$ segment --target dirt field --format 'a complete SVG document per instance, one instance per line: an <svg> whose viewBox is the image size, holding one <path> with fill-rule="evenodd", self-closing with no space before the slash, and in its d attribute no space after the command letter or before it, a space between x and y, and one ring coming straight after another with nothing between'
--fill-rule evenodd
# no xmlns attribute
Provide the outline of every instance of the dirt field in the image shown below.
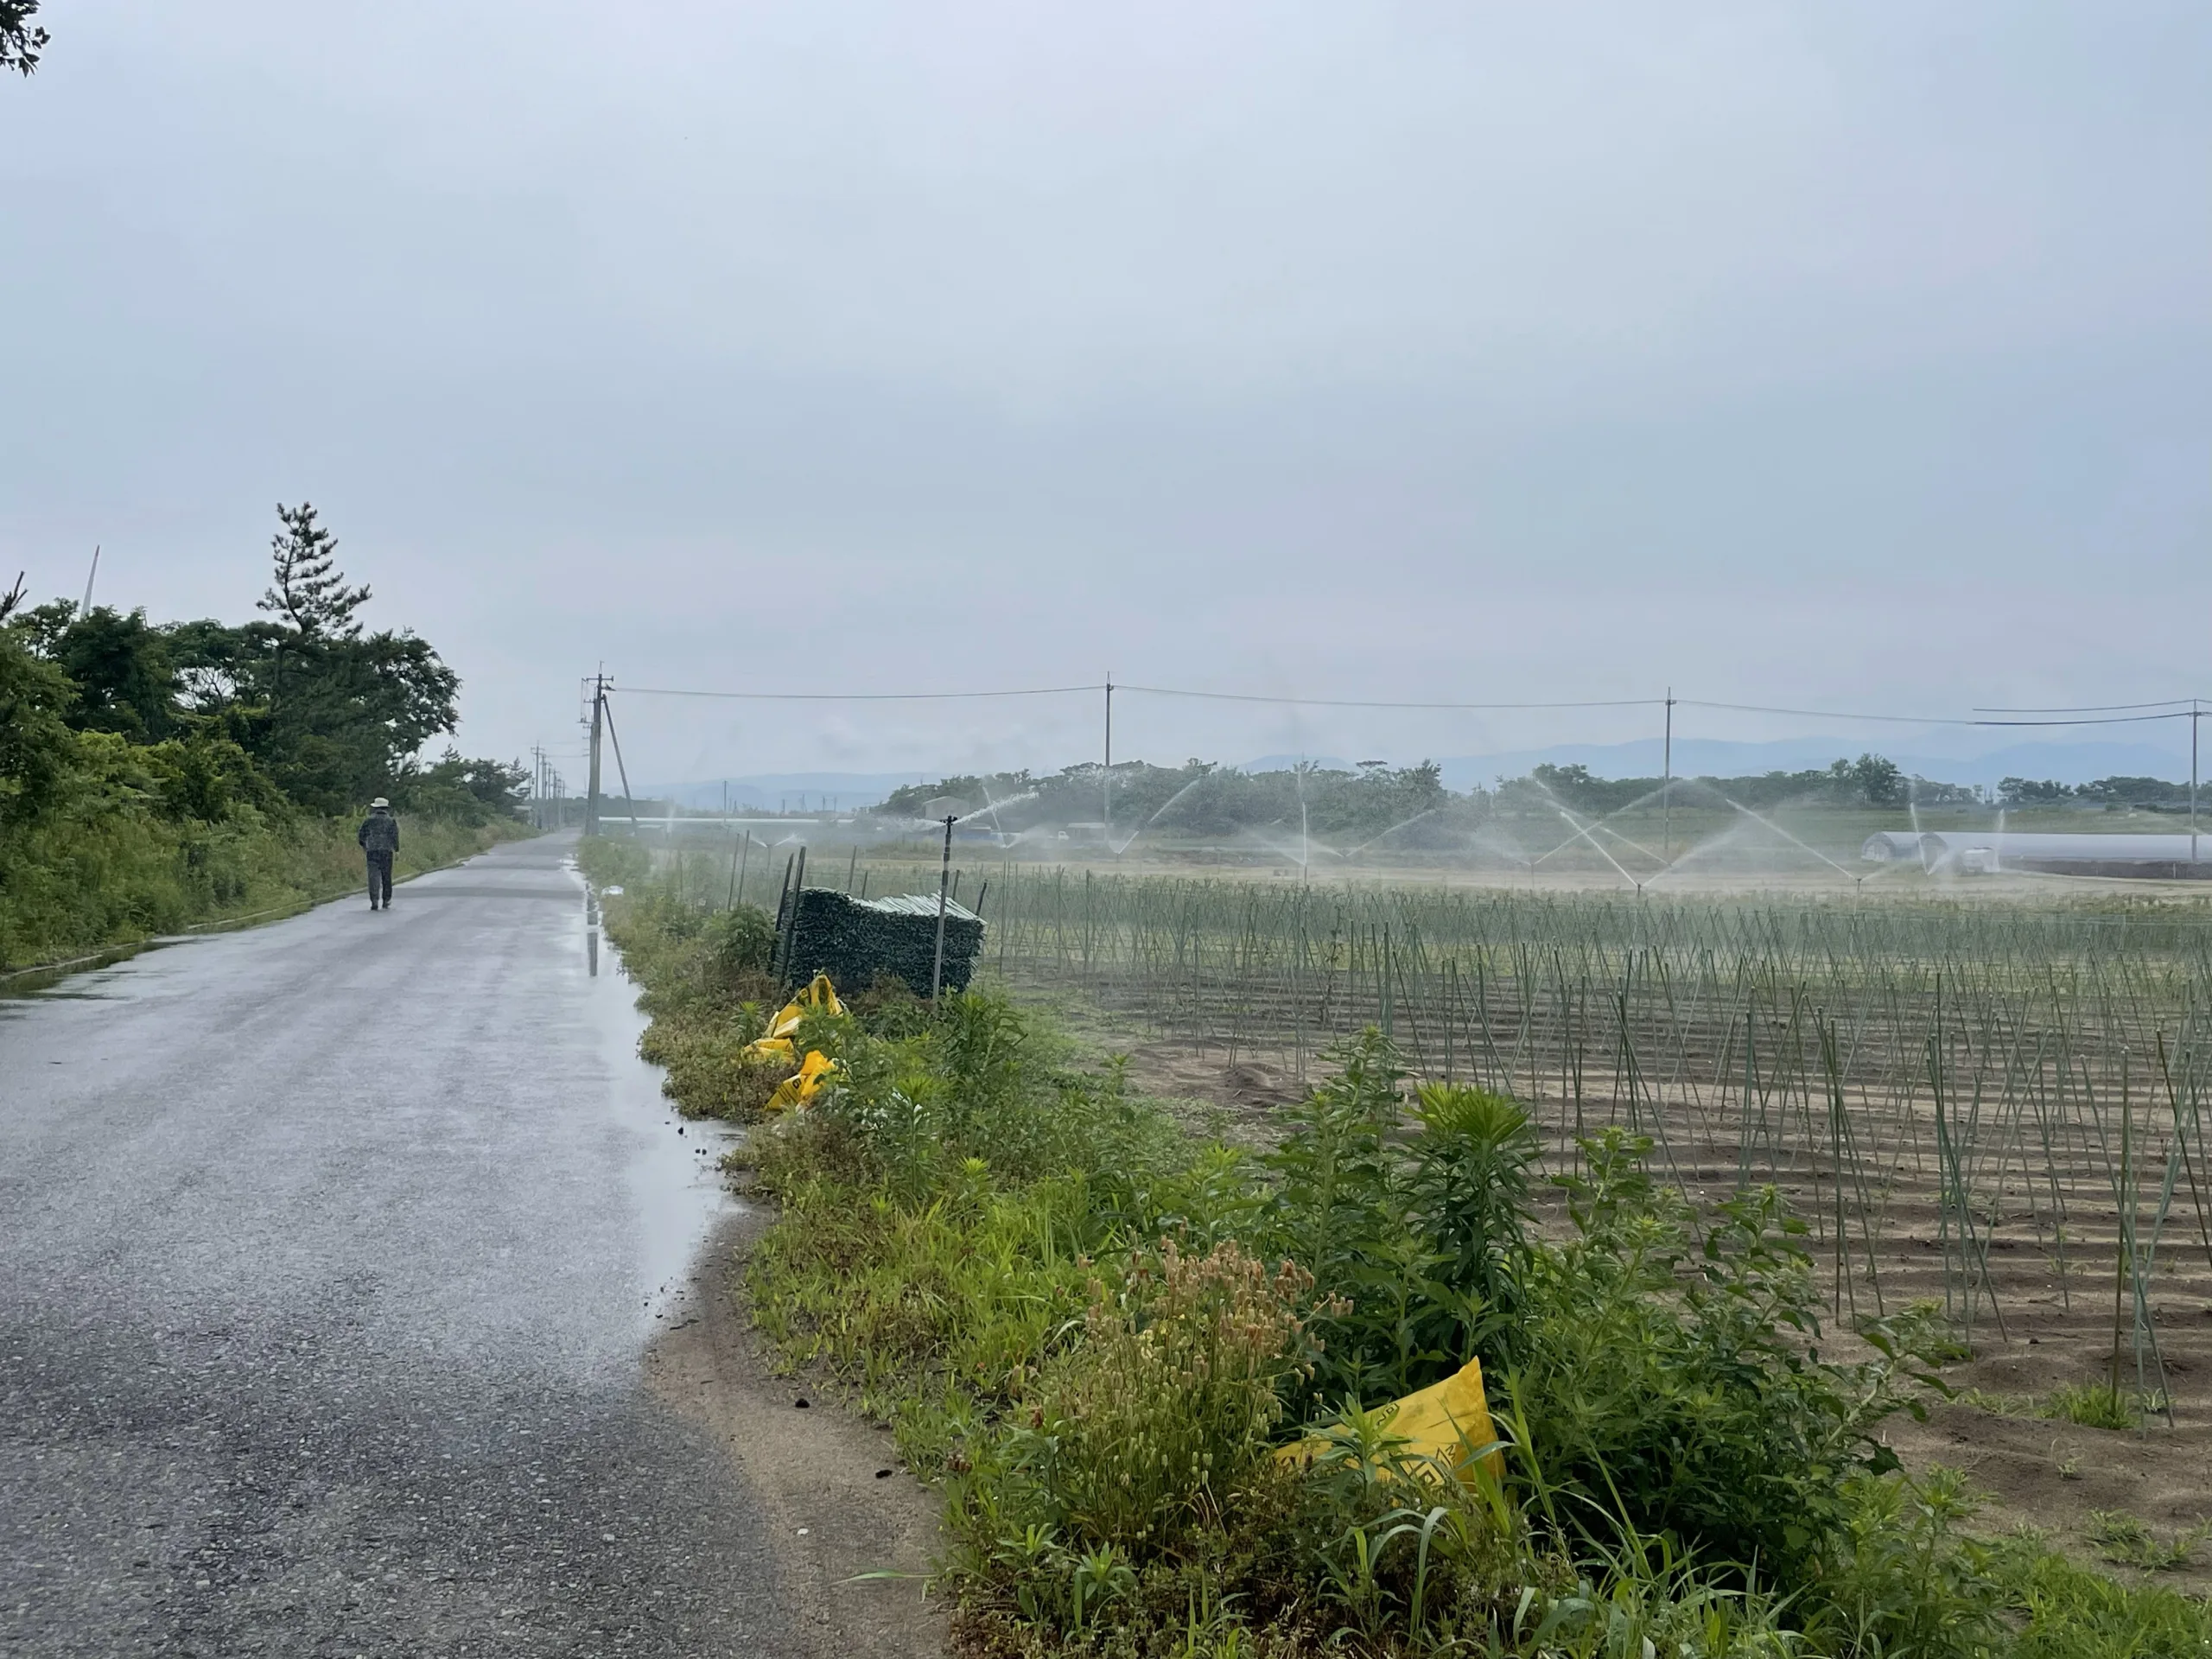
<svg viewBox="0 0 2212 1659"><path fill-rule="evenodd" d="M2130 1562L2161 1559L2156 1576L2178 1588L2212 1592L2212 1541L2196 1543L2191 1530L2212 1522L2212 1253L2196 1230L2194 1215L2174 1215L2161 1242L2147 1300L2172 1413L2133 1432L2095 1428L2037 1414L2055 1389L2109 1382L2114 1350L2117 1206L2108 1185L2099 1205L2088 1171L2070 1179L2064 1274L2047 1196L2031 1207L2026 1176L2016 1172L1986 1233L1986 1278L1975 1289L1970 1355L1942 1369L1949 1386L1997 1405L1935 1402L1925 1424L1897 1418L1887 1438L1910 1467L1940 1462L1965 1471L1987 1500L1980 1524L1990 1535L2031 1525L2075 1555L2124 1576L2149 1576ZM1294 1058L1147 1038L1133 1021L1063 992L1050 1000L1087 1046L1129 1054L1132 1086L1173 1102L1194 1127L1257 1148L1280 1134L1281 1109L1302 1096ZM1842 1306L1865 1315L1946 1297L1943 1216L1936 1185L1898 1159L1887 1184L1875 1273L1854 1252L1842 1285ZM1687 1190L1708 1200L1726 1196L1736 1181L1736 1145L1675 1141L1675 1166ZM1783 1183L1788 1198L1808 1218L1833 1202L1834 1185L1816 1178ZM2123 1394L2137 1388L2130 1297L2120 1301L2120 1374ZM1960 1252L1953 1249L1949 1287L1961 1315ZM1563 1142L1553 1115L1548 1139L1555 1161ZM1539 1103L1540 1116L1556 1114L1557 1101ZM2146 1358L2145 1385L2158 1386Z"/></svg>

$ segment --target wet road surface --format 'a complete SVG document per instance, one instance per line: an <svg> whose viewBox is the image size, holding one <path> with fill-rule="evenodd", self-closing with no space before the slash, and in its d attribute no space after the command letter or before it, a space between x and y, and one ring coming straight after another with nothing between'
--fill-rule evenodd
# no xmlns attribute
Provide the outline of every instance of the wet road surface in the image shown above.
<svg viewBox="0 0 2212 1659"><path fill-rule="evenodd" d="M761 1524L729 1462L643 1388L642 1358L721 1198L694 1132L679 1138L632 1046L639 1026L626 980L585 976L581 895L563 839L518 843L400 887L389 913L347 901L266 928L177 944L0 1007L0 1654L27 1655L777 1655L803 1651L769 1572Z"/></svg>

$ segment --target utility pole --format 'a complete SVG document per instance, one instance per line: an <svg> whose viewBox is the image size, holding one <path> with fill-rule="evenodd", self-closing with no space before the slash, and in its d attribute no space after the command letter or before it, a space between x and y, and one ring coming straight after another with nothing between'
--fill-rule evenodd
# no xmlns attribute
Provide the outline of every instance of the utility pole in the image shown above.
<svg viewBox="0 0 2212 1659"><path fill-rule="evenodd" d="M941 867L931 999L933 1007L938 1000L942 983L950 862L954 828L957 821L957 815L948 815L944 819L944 840Z"/></svg>
<svg viewBox="0 0 2212 1659"><path fill-rule="evenodd" d="M1664 736L1662 741L1662 862L1671 862L1671 728L1672 710L1675 702L1669 684L1666 692Z"/></svg>
<svg viewBox="0 0 2212 1659"><path fill-rule="evenodd" d="M1109 850L1111 847L1111 807L1110 801L1112 753L1112 698L1114 688L1109 669L1105 676L1104 696L1104 763L1102 776L1102 836Z"/></svg>
<svg viewBox="0 0 2212 1659"><path fill-rule="evenodd" d="M613 688L611 681L602 678L600 699L604 712L607 728L618 766L618 775L623 787L626 810L632 823L633 838L641 838L642 833L635 810L636 800L628 780L610 703L607 701L606 692ZM672 820L666 826L671 846L673 842L674 828ZM801 859L803 868L804 849L802 845Z"/></svg>
<svg viewBox="0 0 2212 1659"><path fill-rule="evenodd" d="M601 769L601 747L607 678L602 673L594 677L590 721L588 773L585 830L587 836L598 834Z"/></svg>
<svg viewBox="0 0 2212 1659"><path fill-rule="evenodd" d="M2197 842L2198 835L2197 808L2198 785L2198 738L2202 711L2198 699L2192 698L2191 725L2192 772L2190 791L2190 859L2193 865L2197 861L2198 854Z"/></svg>

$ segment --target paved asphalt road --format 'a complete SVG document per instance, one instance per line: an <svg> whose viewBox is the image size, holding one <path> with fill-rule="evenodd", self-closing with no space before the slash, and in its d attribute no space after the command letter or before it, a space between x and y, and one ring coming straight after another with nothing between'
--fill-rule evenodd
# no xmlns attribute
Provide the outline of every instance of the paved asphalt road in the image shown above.
<svg viewBox="0 0 2212 1659"><path fill-rule="evenodd" d="M640 1357L720 1200L692 1136L678 1138L632 1048L638 1026L626 981L585 976L581 888L562 863L567 840L521 842L402 887L387 914L349 900L273 926L163 948L36 998L0 1001L0 1654L44 1655L779 1655L801 1649L767 1568L761 1522L727 1460L644 1389Z"/></svg>

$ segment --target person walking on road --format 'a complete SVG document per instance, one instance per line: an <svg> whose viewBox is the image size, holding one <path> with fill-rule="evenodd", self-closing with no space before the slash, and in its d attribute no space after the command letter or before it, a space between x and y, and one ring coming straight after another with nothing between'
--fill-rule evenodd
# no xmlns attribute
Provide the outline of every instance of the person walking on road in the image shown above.
<svg viewBox="0 0 2212 1659"><path fill-rule="evenodd" d="M399 830L386 798L378 797L372 802L370 814L360 825L357 839L366 857L371 911L390 907L392 887L392 864L399 845Z"/></svg>

